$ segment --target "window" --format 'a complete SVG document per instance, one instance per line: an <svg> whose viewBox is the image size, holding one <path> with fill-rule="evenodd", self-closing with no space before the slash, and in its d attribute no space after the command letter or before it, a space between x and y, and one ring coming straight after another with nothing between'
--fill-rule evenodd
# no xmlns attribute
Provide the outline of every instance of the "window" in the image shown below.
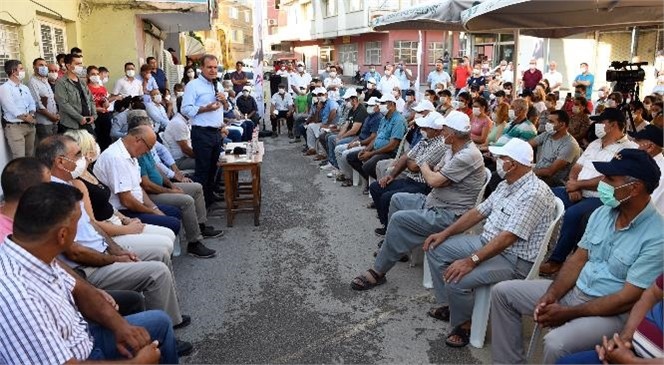
<svg viewBox="0 0 664 365"><path fill-rule="evenodd" d="M301 4L301 14L303 14L303 17L305 21L311 21L313 18L313 8L311 3Z"/></svg>
<svg viewBox="0 0 664 365"><path fill-rule="evenodd" d="M363 0L346 0L346 12L352 12L359 11L363 10Z"/></svg>
<svg viewBox="0 0 664 365"><path fill-rule="evenodd" d="M251 11L249 9L245 9L244 14L245 12L245 21L246 23L250 23L251 21Z"/></svg>
<svg viewBox="0 0 664 365"><path fill-rule="evenodd" d="M379 40L374 42L365 42L365 65L381 65L381 56L382 44Z"/></svg>
<svg viewBox="0 0 664 365"><path fill-rule="evenodd" d="M341 64L350 63L357 64L358 56L358 43L353 43L351 44L344 44L339 46L339 59Z"/></svg>
<svg viewBox="0 0 664 365"><path fill-rule="evenodd" d="M324 16L327 17L336 16L337 14L337 8L336 4L337 0L322 0L322 5L324 9Z"/></svg>
<svg viewBox="0 0 664 365"><path fill-rule="evenodd" d="M10 59L19 59L20 48L18 27L0 23L0 64L4 66L4 62ZM7 76L4 71L4 67L0 67L0 83L3 83L7 81Z"/></svg>
<svg viewBox="0 0 664 365"><path fill-rule="evenodd" d="M239 13L238 9L234 7L230 7L229 10L229 17L232 19L239 19Z"/></svg>
<svg viewBox="0 0 664 365"><path fill-rule="evenodd" d="M65 33L64 24L44 21L39 22L40 27L41 45L42 56L48 63L55 63L57 54L62 53L66 53L67 48L65 42Z"/></svg>
<svg viewBox="0 0 664 365"><path fill-rule="evenodd" d="M335 54L333 46L321 46L319 49L319 65L323 65L320 67L324 67L325 63L332 62L333 59L335 59Z"/></svg>
<svg viewBox="0 0 664 365"><path fill-rule="evenodd" d="M443 44L442 42L429 42L428 44L427 55L427 61L429 65L435 64L436 59L444 58L443 57L444 53Z"/></svg>
<svg viewBox="0 0 664 365"><path fill-rule="evenodd" d="M242 30L235 29L231 31L231 41L235 43L244 43L244 34Z"/></svg>
<svg viewBox="0 0 664 365"><path fill-rule="evenodd" d="M394 41L394 62L397 63L402 61L406 64L417 64L417 53L418 41Z"/></svg>

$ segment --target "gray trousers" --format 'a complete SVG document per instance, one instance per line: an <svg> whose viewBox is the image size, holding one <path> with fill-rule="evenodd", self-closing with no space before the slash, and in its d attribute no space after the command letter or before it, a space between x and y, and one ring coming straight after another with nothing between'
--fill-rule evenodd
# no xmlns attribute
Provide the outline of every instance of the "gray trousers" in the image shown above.
<svg viewBox="0 0 664 365"><path fill-rule="evenodd" d="M384 273L390 270L403 255L422 245L424 241L429 235L442 231L454 222L459 216L453 213L440 209L425 209L426 195L417 193L397 193L392 196L390 203L389 214L387 229L383 244L376 258L374 268L377 272Z"/></svg>
<svg viewBox="0 0 664 365"><path fill-rule="evenodd" d="M11 159L14 159L22 157L30 157L34 156L35 147L36 131L34 124L18 123L13 123L9 122L4 128L4 134L11 153Z"/></svg>
<svg viewBox="0 0 664 365"><path fill-rule="evenodd" d="M351 152L361 151L365 149L365 147L361 146L350 148L346 148L349 146L347 145L340 145L335 147L336 160L339 166L339 170L340 170L346 179L352 179L353 171L352 167L348 162L347 158L348 154L353 153Z"/></svg>
<svg viewBox="0 0 664 365"><path fill-rule="evenodd" d="M476 235L459 234L451 237L433 250L427 253L427 257L430 268L437 300L440 305L449 305L450 313L450 324L454 327L471 320L474 303L474 294L473 289L482 286L494 284L505 280L525 278L533 264L518 258L514 254L502 253L481 263L456 283L444 283L443 274L454 261L467 258L484 246L480 237Z"/></svg>
<svg viewBox="0 0 664 365"><path fill-rule="evenodd" d="M195 159L187 156L184 156L176 160L176 166L181 170L194 170L195 168Z"/></svg>
<svg viewBox="0 0 664 365"><path fill-rule="evenodd" d="M384 177L389 175L390 168L395 161L396 160L392 158L390 159L382 160L377 163L376 166L376 170L377 180L379 180Z"/></svg>
<svg viewBox="0 0 664 365"><path fill-rule="evenodd" d="M207 222L207 214L205 206L205 202L202 185L198 183L172 183L176 186L182 189L185 193L173 193L151 194L148 196L157 204L171 205L180 209L182 216L182 221L188 243L195 242L202 239L199 224Z"/></svg>
<svg viewBox="0 0 664 365"><path fill-rule="evenodd" d="M491 295L492 363L505 364L526 363L523 346L522 321L522 315L531 316L538 301L545 293L552 281L548 280L511 280L496 284L492 289ZM543 364L553 364L560 358L569 354L594 349L595 345L601 343L602 335L610 338L615 332L620 332L627 318L627 312L617 316L597 317L584 317L575 319L549 331L544 337ZM559 304L566 306L573 306L582 304L595 299L575 287L559 300Z"/></svg>
<svg viewBox="0 0 664 365"><path fill-rule="evenodd" d="M137 245L131 248L142 261L136 262L118 262L98 268L86 267L79 267L86 273L88 281L95 287L106 290L131 290L139 292L144 295L147 309L157 309L164 310L170 317L174 325L181 323L182 319L175 286L175 281L173 276L170 255L166 249L156 250L152 247L142 247Z"/></svg>
<svg viewBox="0 0 664 365"><path fill-rule="evenodd" d="M321 132L321 127L322 123L311 123L306 126L306 139L307 147L310 149L317 149L317 139L319 136Z"/></svg>

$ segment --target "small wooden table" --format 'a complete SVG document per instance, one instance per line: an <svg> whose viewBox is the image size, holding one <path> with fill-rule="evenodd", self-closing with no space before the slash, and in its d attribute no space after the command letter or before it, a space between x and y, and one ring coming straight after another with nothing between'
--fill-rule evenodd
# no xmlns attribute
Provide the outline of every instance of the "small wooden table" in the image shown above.
<svg viewBox="0 0 664 365"><path fill-rule="evenodd" d="M264 149L263 142L259 142L259 152L249 155L231 155L227 154L222 157L218 164L222 169L225 185L225 199L227 215L227 226L232 227L235 213L253 211L254 215L254 225L258 227L261 204L261 165L264 154ZM250 170L252 179L250 183L241 183L238 181L239 171ZM226 150L231 150L238 146L246 148L248 143L230 143L226 146ZM243 185L251 185L250 189L244 188Z"/></svg>

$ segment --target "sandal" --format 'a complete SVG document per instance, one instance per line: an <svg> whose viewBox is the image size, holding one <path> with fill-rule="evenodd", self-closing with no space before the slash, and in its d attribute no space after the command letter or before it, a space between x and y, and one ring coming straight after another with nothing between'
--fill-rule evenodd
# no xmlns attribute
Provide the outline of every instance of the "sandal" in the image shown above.
<svg viewBox="0 0 664 365"><path fill-rule="evenodd" d="M470 330L464 329L459 325L454 328L447 337L445 341L446 345L450 347L458 348L465 347L469 342ZM462 341L458 342L454 342L449 339L454 336L456 336Z"/></svg>
<svg viewBox="0 0 664 365"><path fill-rule="evenodd" d="M450 314L449 307L447 306L443 306L441 307L434 307L430 309L427 313L429 316L435 319L448 322L450 318Z"/></svg>
<svg viewBox="0 0 664 365"><path fill-rule="evenodd" d="M354 290L361 291L368 290L380 285L384 284L386 281L385 274L381 275L377 273L372 269L368 269L367 272L374 278L375 282L373 283L369 282L364 275L360 275L355 278L351 283L351 288Z"/></svg>

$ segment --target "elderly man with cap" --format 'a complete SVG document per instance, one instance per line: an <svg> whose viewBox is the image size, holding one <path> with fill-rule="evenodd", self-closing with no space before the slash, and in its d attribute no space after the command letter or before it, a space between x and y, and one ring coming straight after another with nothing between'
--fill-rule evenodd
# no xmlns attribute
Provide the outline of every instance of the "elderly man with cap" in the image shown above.
<svg viewBox="0 0 664 365"><path fill-rule="evenodd" d="M561 228L560 236L552 253L547 262L541 266L540 271L541 275L552 275L559 271L568 255L575 249L579 237L583 230L582 224L584 216L588 215L601 205L597 187L602 178L601 173L595 169L594 162L606 162L611 160L616 153L625 148L638 148L637 144L631 141L623 133L625 125L625 115L616 108L606 108L604 112L598 116L590 117L598 122L595 128L598 139L590 143L583 153L571 168L566 186L553 188L554 194L563 201L566 210Z"/></svg>
<svg viewBox="0 0 664 365"><path fill-rule="evenodd" d="M320 135L322 128L329 128L336 124L337 116L337 110L339 106L337 102L328 98L328 91L323 87L317 87L313 92L314 97L312 99L313 104L310 116L307 120L306 131L306 141L308 150L305 153L305 155L316 155L317 140Z"/></svg>
<svg viewBox="0 0 664 365"><path fill-rule="evenodd" d="M312 81L312 76L306 71L304 62L298 61L296 65L296 68L295 72L291 73L289 83L290 88L289 92L294 97L299 94L301 94L301 88L307 89Z"/></svg>
<svg viewBox="0 0 664 365"><path fill-rule="evenodd" d="M379 100L380 104L380 113L384 115L384 119L380 123L376 138L366 149L358 153L352 153L348 155L347 160L350 165L368 182L363 192L365 195L369 193L368 186L369 177L376 178L376 165L378 161L395 157L400 142L404 137L406 130L406 124L404 118L396 109L396 100L392 94L386 94Z"/></svg>
<svg viewBox="0 0 664 365"><path fill-rule="evenodd" d="M389 174L381 179L370 184L369 189L374 205L378 212L378 217L382 227L377 228L375 232L380 235L384 235L387 227L390 202L393 195L400 192L427 194L431 191L420 171L420 165L425 164L435 166L440 162L446 150L445 141L442 135L443 124L446 119L437 113L431 113L426 117L416 119L416 123L420 128L423 139L408 152L396 160ZM401 179L396 178L405 171L406 177Z"/></svg>
<svg viewBox="0 0 664 365"><path fill-rule="evenodd" d="M380 90L378 90L377 86L380 79L381 78L377 79L371 77L367 79L366 88L364 91L364 100L368 100L373 97L380 99L383 95Z"/></svg>
<svg viewBox="0 0 664 365"><path fill-rule="evenodd" d="M630 310L641 295L662 271L662 257L664 253L663 217L654 207L650 196L659 183L661 172L654 160L644 151L633 149L622 149L608 162L593 162L595 169L603 176L597 187L603 205L593 213L576 251L565 263L555 280L506 281L492 287L491 317L493 362L505 364L524 363L526 359L523 350L521 316L532 316L539 326L552 329L544 338L544 363L551 363L568 354L592 349L603 336L610 337L621 330Z"/></svg>
<svg viewBox="0 0 664 365"><path fill-rule="evenodd" d="M659 167L660 171L664 172L664 167L663 142L664 137L662 129L653 125L649 125L637 133L631 132L629 134L635 141L638 145L640 149L646 151L653 159ZM651 195L652 201L653 203L660 213L664 214L664 173L660 179L659 185Z"/></svg>
<svg viewBox="0 0 664 365"><path fill-rule="evenodd" d="M352 176L352 168L348 162L348 155L352 153L358 153L362 151L373 142L377 134L380 124L384 117L379 110L380 105L377 98L373 97L367 101L366 113L367 111L367 116L362 123L359 135L347 144L339 144L334 148L335 160L338 164L340 174L336 176L337 181L341 181L343 187L348 187L353 185Z"/></svg>
<svg viewBox="0 0 664 365"><path fill-rule="evenodd" d="M490 151L497 159L497 171L504 179L486 201L467 212L446 229L427 238L424 245L433 280L436 297L440 307L430 309L429 315L440 320L449 320L453 329L445 341L450 347L463 347L469 343L470 323L474 302L473 289L511 279L524 279L529 272L537 256L545 234L556 213L555 197L548 186L532 172L533 150L528 143L519 139L512 139L502 147L490 146ZM486 218L486 222L481 235L469 235L464 232Z"/></svg>
<svg viewBox="0 0 664 365"><path fill-rule="evenodd" d="M427 237L448 227L463 214L474 206L478 195L485 180L485 175L482 154L470 139L470 124L468 116L463 113L455 111L443 121L441 134L449 148L445 149L443 158L436 164L430 164L425 160L420 161L420 171L427 184L433 188L428 195L420 193L397 193L393 195L390 204L389 224L384 240L373 267L364 274L354 279L350 286L355 290L367 290L385 282L385 275L399 259L423 243Z"/></svg>
<svg viewBox="0 0 664 365"><path fill-rule="evenodd" d="M359 133L365 120L368 115L365 106L359 102L357 92L354 88L350 88L345 91L343 98L348 109L347 117L342 126L338 134L330 133L327 136L327 148L328 164L322 169L339 169L336 157L335 150L338 145L344 145L352 142ZM337 173L331 172L327 177L334 177Z"/></svg>
<svg viewBox="0 0 664 365"><path fill-rule="evenodd" d="M286 90L287 85L281 83L278 87L278 92L273 95L271 99L270 119L271 119L273 137L277 137L280 130L280 119L286 119L289 137L293 136L292 131L294 121L293 117L294 109L294 105L292 96Z"/></svg>

